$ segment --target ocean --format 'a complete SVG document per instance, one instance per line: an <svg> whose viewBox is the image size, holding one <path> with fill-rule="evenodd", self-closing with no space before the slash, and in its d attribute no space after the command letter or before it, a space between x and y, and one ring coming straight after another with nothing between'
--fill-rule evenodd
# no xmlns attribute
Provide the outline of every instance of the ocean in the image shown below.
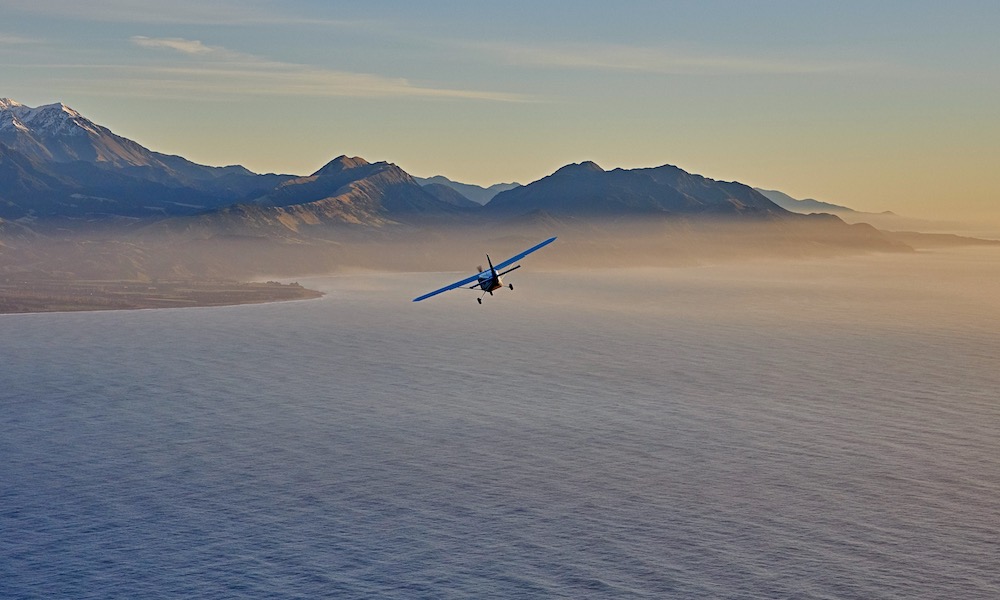
<svg viewBox="0 0 1000 600"><path fill-rule="evenodd" d="M673 268L547 272L542 253L507 278L516 285L477 305L474 293L459 290L416 304L410 299L462 276L454 273L360 273L298 280L327 294L320 300L230 307L0 316L0 598L109 598L999 598L1000 585L1000 250L966 249L907 254Z"/></svg>

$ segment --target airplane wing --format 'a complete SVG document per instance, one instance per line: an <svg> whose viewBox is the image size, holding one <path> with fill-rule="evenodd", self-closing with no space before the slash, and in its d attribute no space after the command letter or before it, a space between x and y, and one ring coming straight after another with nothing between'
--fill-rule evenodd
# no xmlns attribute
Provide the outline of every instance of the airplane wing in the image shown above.
<svg viewBox="0 0 1000 600"><path fill-rule="evenodd" d="M498 271L510 265L531 253L555 241L556 237L552 237L492 267ZM477 274L451 284L413 299L413 302L417 302L447 291L478 281L479 275Z"/></svg>
<svg viewBox="0 0 1000 600"><path fill-rule="evenodd" d="M549 244L556 240L556 237L552 237L498 264L494 265L494 269L498 271L506 267Z"/></svg>
<svg viewBox="0 0 1000 600"><path fill-rule="evenodd" d="M413 302L417 302L450 290L455 289L478 280L478 274L476 274L467 278L436 290L413 299Z"/></svg>

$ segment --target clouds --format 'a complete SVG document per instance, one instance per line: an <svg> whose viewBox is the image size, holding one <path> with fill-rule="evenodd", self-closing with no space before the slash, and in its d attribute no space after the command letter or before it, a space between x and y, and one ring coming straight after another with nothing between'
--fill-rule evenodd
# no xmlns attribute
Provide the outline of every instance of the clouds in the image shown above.
<svg viewBox="0 0 1000 600"><path fill-rule="evenodd" d="M159 49L157 48L164 48L174 50L185 54L196 55L202 55L209 54L218 51L207 46L200 41L194 40L188 40L181 38L152 38L144 36L133 36L130 41L139 47Z"/></svg>
<svg viewBox="0 0 1000 600"><path fill-rule="evenodd" d="M715 54L707 52L675 50L660 47L594 43L534 44L521 44L485 42L470 44L471 47L487 53L510 65L539 68L630 72L638 74L679 75L724 75L741 74L764 75L794 75L825 74L872 71L880 66L870 62L841 62L829 60L811 60L803 58L777 58L764 56Z"/></svg>
<svg viewBox="0 0 1000 600"><path fill-rule="evenodd" d="M178 24L229 24L265 21L277 17L273 12L260 6L254 6L255 2L234 3L228 0L211 2L196 0L172 0L168 3L157 0L92 0L84 3L74 0L0 0L0 8L25 14L36 14L51 18L95 22Z"/></svg>
<svg viewBox="0 0 1000 600"><path fill-rule="evenodd" d="M7 34L0 31L0 46L18 46L42 43L42 40L14 34Z"/></svg>
<svg viewBox="0 0 1000 600"><path fill-rule="evenodd" d="M415 84L404 78L337 70L309 65L278 61L217 46L210 46L201 41L174 37L156 38L144 36L134 36L129 39L133 45L152 51L164 51L187 58L185 62L162 64L143 69L149 76L135 82L144 88L159 93L175 92L234 95L315 96L338 97L396 97L504 102L524 102L528 99L518 94L462 89Z"/></svg>

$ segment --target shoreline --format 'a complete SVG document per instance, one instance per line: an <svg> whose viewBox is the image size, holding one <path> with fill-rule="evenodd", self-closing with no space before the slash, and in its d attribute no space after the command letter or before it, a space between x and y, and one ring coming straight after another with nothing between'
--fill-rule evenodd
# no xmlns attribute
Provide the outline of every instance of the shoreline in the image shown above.
<svg viewBox="0 0 1000 600"><path fill-rule="evenodd" d="M108 280L78 280L11 278L0 278L0 314L19 314L113 310L138 310L142 309L233 306L320 298L323 292L305 288L298 283L284 284L272 281L261 283L221 281L159 281L155 282Z"/></svg>

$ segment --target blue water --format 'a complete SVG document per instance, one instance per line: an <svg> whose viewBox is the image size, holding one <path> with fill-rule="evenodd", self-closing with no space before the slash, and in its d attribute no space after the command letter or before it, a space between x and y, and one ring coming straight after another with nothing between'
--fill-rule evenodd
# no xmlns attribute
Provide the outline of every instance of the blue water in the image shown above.
<svg viewBox="0 0 1000 600"><path fill-rule="evenodd" d="M0 598L1000 598L1000 391L999 253L952 253L677 269L571 273L517 272L515 292L502 291L479 306L461 290L417 305L409 298L449 282L453 274L357 275L302 280L329 293L321 300L228 308L0 316Z"/></svg>

